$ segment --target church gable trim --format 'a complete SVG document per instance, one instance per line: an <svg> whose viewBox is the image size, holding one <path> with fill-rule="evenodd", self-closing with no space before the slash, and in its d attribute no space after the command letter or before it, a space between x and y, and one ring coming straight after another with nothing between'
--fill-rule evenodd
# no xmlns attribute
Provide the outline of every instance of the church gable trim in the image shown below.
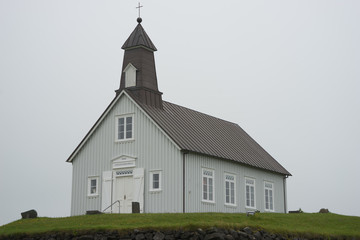
<svg viewBox="0 0 360 240"><path fill-rule="evenodd" d="M171 143L175 145L178 150L181 150L180 146L175 142L173 140L152 118L130 95L125 91L121 91L111 102L99 118L85 136L66 161L67 162L72 162L78 153L86 143L89 138L90 138L97 128L107 116L108 114L113 108L118 101L122 96L126 96L139 110L148 118L149 118L152 123L168 138Z"/></svg>

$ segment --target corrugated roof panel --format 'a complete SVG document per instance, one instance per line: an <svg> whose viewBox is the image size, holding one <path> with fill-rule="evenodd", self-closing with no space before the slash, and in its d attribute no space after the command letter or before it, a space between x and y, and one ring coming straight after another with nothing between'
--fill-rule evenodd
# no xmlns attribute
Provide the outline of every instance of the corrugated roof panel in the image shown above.
<svg viewBox="0 0 360 240"><path fill-rule="evenodd" d="M218 118L214 117L174 104L164 101L163 104L163 109L156 108L140 103L139 104L157 123L183 150L187 150L212 156L235 161L248 165L287 175L292 175L284 168L238 125Z"/></svg>

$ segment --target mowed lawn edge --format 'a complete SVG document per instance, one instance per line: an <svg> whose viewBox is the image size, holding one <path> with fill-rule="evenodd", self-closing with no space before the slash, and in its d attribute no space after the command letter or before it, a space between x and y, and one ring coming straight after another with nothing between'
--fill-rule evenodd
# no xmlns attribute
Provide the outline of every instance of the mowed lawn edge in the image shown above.
<svg viewBox="0 0 360 240"><path fill-rule="evenodd" d="M292 236L349 238L351 237L360 238L360 217L347 216L329 213L325 214L315 213L286 214L276 213L256 213L254 217L239 213L234 214L230 213L168 213L166 214L111 214L89 215L59 218L51 218L41 217L33 219L18 220L0 227L0 236L20 235L34 235L43 233L60 232L69 232L73 233L90 232L105 230L115 230L120 232L124 232L135 229L151 229L156 230L173 229L194 230L198 228L205 229L211 227L241 229L247 226L255 229Z"/></svg>

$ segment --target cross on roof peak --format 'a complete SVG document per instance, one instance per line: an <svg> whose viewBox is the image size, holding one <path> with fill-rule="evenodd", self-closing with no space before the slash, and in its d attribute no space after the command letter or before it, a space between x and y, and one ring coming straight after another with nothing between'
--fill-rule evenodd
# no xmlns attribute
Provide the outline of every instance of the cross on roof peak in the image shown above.
<svg viewBox="0 0 360 240"><path fill-rule="evenodd" d="M142 18L140 16L140 8L143 7L140 3L141 2L138 2L138 6L136 7L138 10L138 18Z"/></svg>

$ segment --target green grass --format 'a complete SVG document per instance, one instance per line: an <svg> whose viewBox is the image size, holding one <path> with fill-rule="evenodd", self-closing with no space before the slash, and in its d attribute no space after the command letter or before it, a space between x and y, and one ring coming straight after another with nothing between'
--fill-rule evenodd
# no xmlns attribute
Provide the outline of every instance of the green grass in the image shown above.
<svg viewBox="0 0 360 240"><path fill-rule="evenodd" d="M209 227L230 228L240 229L246 226L258 229L263 229L270 232L284 234L291 236L316 237L322 236L340 238L360 238L360 217L355 217L332 214L307 213L295 214L258 213L254 216L248 217L244 214L205 213L192 213L188 214L111 214L93 215L59 218L43 218L19 220L0 227L0 237L5 236L23 234L29 235L36 234L62 231L67 232L77 233L90 231L107 230L125 231L133 229L181 229L188 230L200 228L205 229Z"/></svg>

